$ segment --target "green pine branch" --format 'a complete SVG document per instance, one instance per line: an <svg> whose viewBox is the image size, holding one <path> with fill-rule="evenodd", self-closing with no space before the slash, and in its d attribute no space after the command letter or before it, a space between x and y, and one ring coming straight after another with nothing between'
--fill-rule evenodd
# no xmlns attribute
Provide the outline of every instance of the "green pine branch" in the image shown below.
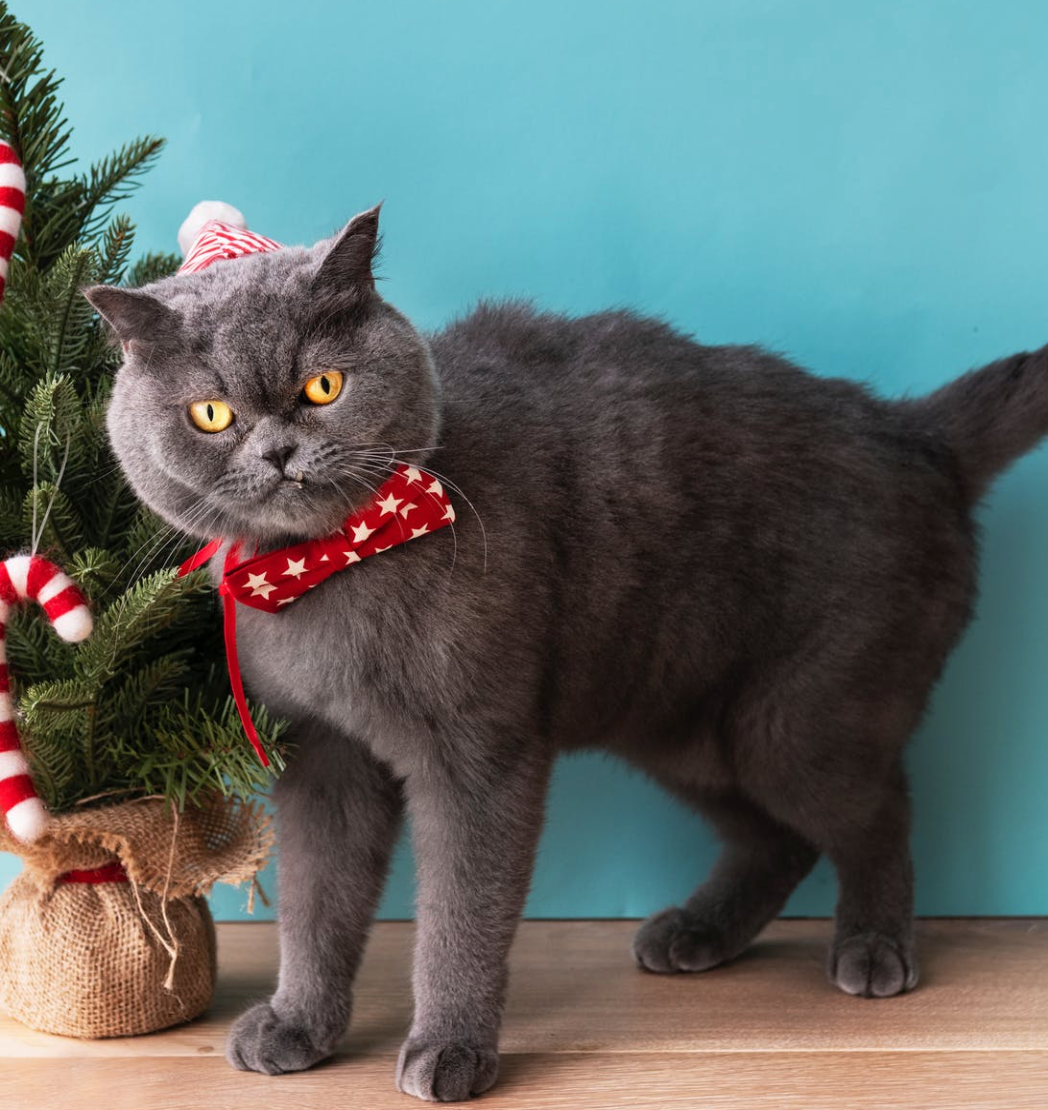
<svg viewBox="0 0 1048 1110"><path fill-rule="evenodd" d="M0 131L18 153L32 188L73 162L67 150L72 132L63 115L63 107L57 96L61 80L43 66L43 47L27 26L19 22L8 10L6 3L0 3L0 67L2 71L0 82Z"/></svg>
<svg viewBox="0 0 1048 1110"><path fill-rule="evenodd" d="M16 607L9 612L5 638L9 659L17 661L17 666L12 667L19 686L49 681L60 675L66 675L70 672L75 649L65 643L48 628L46 619L42 620L39 612L27 607Z"/></svg>
<svg viewBox="0 0 1048 1110"><path fill-rule="evenodd" d="M116 216L105 230L102 237L100 265L95 280L104 284L118 284L122 279L128 264L134 240L134 230L130 220L124 213Z"/></svg>
<svg viewBox="0 0 1048 1110"><path fill-rule="evenodd" d="M138 179L153 166L164 145L164 140L153 137L144 137L127 144L91 167L89 173L80 180L82 192L79 208L83 214L80 237L93 239L102 233L113 207L130 196L140 184Z"/></svg>
<svg viewBox="0 0 1048 1110"><path fill-rule="evenodd" d="M19 546L23 533L22 504L15 485L7 480L6 476L8 468L5 466L1 468L5 476L0 482L0 550L9 550Z"/></svg>
<svg viewBox="0 0 1048 1110"><path fill-rule="evenodd" d="M83 250L73 244L60 256L49 272L45 290L52 307L44 334L48 370L53 374L76 372L81 368L82 357L90 345L95 329L93 310L81 293L83 287L94 282L100 271L98 255L92 250Z"/></svg>
<svg viewBox="0 0 1048 1110"><path fill-rule="evenodd" d="M82 403L73 383L66 375L49 375L35 384L26 401L24 413L19 430L19 444L23 471L27 477L55 481L83 431Z"/></svg>
<svg viewBox="0 0 1048 1110"><path fill-rule="evenodd" d="M145 256L133 265L128 277L127 284L132 287L139 287L173 274L178 270L182 260L176 255L169 253L152 253Z"/></svg>
<svg viewBox="0 0 1048 1110"><path fill-rule="evenodd" d="M153 639L166 633L165 642L169 645L177 635L184 600L208 588L199 575L177 578L176 570L172 568L156 572L137 582L97 615L92 637L81 646L76 663L76 673L88 682L102 682L119 675L124 667L134 660L138 651Z"/></svg>
<svg viewBox="0 0 1048 1110"><path fill-rule="evenodd" d="M61 80L44 67L42 46L29 29L14 18L4 2L0 7L0 133L18 152L27 180L27 202L18 254L28 264L44 269L77 240L99 237L115 205L129 197L139 183L139 178L153 165L164 144L162 139L147 137L134 140L91 166L86 174L61 181L55 175L75 162L68 150L72 134L58 95Z"/></svg>
<svg viewBox="0 0 1048 1110"><path fill-rule="evenodd" d="M217 791L247 794L262 788L283 765L282 726L257 707L252 712L273 766L264 770L247 740L229 694L217 602L204 571L179 579L173 569L196 545L138 504L109 449L105 431L105 408L121 356L79 290L94 282L144 284L175 272L180 259L164 252L132 260L134 229L126 216L112 214L154 162L163 144L149 137L128 143L81 174L71 171L70 130L59 95L60 79L45 67L40 43L0 0L0 133L20 153L27 179L26 210L0 312L0 556L34 549L61 564L91 599L96 629L89 640L70 646L57 637L38 607L14 607L8 617L6 645L27 755L39 791L54 811L66 809L99 795L161 793L182 807Z"/></svg>
<svg viewBox="0 0 1048 1110"><path fill-rule="evenodd" d="M262 706L251 706L252 717L264 749L271 762L270 771L263 767L251 745L247 742L233 699L229 698L219 707L187 692L181 704L165 708L154 730L155 746L145 754L136 770L136 776L149 789L175 799L180 807L200 803L206 795L215 791L246 796L259 792L284 766L284 748L278 743L285 726L273 719Z"/></svg>

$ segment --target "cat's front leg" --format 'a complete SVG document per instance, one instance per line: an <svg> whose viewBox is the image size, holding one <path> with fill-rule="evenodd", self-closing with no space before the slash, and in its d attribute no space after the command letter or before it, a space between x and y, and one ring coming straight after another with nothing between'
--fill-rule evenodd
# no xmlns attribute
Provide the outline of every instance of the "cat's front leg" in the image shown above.
<svg viewBox="0 0 1048 1110"><path fill-rule="evenodd" d="M278 817L280 961L279 984L272 998L247 1010L232 1027L227 1044L227 1059L239 1069L275 1074L306 1069L333 1053L349 1022L352 997L351 989L384 880L403 807L399 783L355 740L315 723L293 733L294 751L274 791Z"/></svg>
<svg viewBox="0 0 1048 1110"><path fill-rule="evenodd" d="M495 1082L498 1067L497 1042L507 982L507 955L526 897L542 817L550 760L545 754L510 755L504 750L479 766L474 761L432 767L406 780L418 872L417 931L414 972L415 1014L411 1032L401 1051L397 1071L397 1086L404 1092L430 1101L458 1101L484 1092Z"/></svg>

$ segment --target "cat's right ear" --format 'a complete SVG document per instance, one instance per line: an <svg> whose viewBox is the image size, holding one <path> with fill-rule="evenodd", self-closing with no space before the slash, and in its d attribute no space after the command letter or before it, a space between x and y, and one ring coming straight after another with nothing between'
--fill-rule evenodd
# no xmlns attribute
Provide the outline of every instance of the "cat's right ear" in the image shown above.
<svg viewBox="0 0 1048 1110"><path fill-rule="evenodd" d="M338 296L363 289L374 289L373 265L379 249L379 224L380 204L355 216L335 239L324 257L313 283L313 294L320 296Z"/></svg>
<svg viewBox="0 0 1048 1110"><path fill-rule="evenodd" d="M124 345L134 341L154 343L174 337L178 330L179 318L175 312L149 294L140 290L111 286L99 285L84 289L83 294L92 306L109 325Z"/></svg>

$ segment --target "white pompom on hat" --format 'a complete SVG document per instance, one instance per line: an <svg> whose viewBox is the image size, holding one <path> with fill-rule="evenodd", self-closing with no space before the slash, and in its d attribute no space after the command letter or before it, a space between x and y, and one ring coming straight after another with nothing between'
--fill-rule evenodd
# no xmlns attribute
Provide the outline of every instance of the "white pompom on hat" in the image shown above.
<svg viewBox="0 0 1048 1110"><path fill-rule="evenodd" d="M231 205L221 201L201 201L195 205L183 222L179 229L177 237L180 250L184 256L188 255L194 243L207 223L216 222L246 230L248 225L243 213Z"/></svg>

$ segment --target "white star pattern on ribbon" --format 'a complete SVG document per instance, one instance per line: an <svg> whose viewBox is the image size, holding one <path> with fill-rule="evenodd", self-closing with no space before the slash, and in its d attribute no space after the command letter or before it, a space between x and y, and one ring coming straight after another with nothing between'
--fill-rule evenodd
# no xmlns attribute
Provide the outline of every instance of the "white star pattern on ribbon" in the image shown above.
<svg viewBox="0 0 1048 1110"><path fill-rule="evenodd" d="M348 517L338 532L252 557L249 561L223 572L228 594L237 602L273 613L281 611L296 598L309 592L328 577L373 555L387 552L393 547L438 531L452 522L455 516L444 488L432 475L419 468L405 466L389 477L369 502Z"/></svg>
<svg viewBox="0 0 1048 1110"><path fill-rule="evenodd" d="M252 590L252 596L261 596L267 599L270 593L277 588L275 584L271 584L267 582L266 573L256 575L252 574L247 575L246 587Z"/></svg>

